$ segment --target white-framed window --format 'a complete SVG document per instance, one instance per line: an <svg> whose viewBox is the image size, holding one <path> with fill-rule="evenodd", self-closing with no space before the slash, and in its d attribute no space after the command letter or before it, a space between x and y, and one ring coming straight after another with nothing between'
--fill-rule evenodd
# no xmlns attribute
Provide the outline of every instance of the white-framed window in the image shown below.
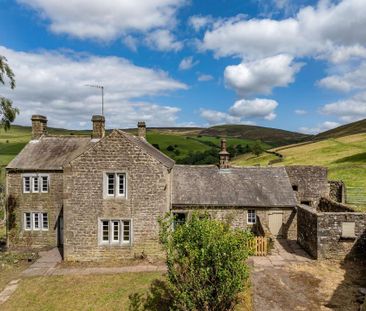
<svg viewBox="0 0 366 311"><path fill-rule="evenodd" d="M131 220L121 219L104 219L100 221L99 226L99 238L100 244L105 245L127 245L131 244L131 232L132 228L131 224Z"/></svg>
<svg viewBox="0 0 366 311"><path fill-rule="evenodd" d="M47 174L24 174L23 177L23 193L47 193L49 190L49 175Z"/></svg>
<svg viewBox="0 0 366 311"><path fill-rule="evenodd" d="M248 210L247 215L247 224L255 224L256 222L256 212L253 208L252 210Z"/></svg>
<svg viewBox="0 0 366 311"><path fill-rule="evenodd" d="M41 230L46 231L49 229L49 224L48 213L42 212L26 212L24 213L24 217L23 226L24 230L28 231L32 230L33 231L37 231Z"/></svg>
<svg viewBox="0 0 366 311"><path fill-rule="evenodd" d="M106 197L126 197L126 174L124 173L118 173L112 172L110 173L106 173L104 178L105 182L104 189L104 193Z"/></svg>

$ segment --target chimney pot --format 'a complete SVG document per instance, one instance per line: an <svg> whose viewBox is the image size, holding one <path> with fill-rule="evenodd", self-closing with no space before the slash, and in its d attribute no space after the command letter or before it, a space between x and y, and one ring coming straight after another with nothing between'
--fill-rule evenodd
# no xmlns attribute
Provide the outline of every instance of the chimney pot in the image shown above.
<svg viewBox="0 0 366 311"><path fill-rule="evenodd" d="M42 115L33 115L31 119L32 123L32 139L35 140L39 139L42 135L46 135L47 133L47 117Z"/></svg>
<svg viewBox="0 0 366 311"><path fill-rule="evenodd" d="M146 139L146 125L144 121L139 121L137 125L138 127L138 137L142 139Z"/></svg>
<svg viewBox="0 0 366 311"><path fill-rule="evenodd" d="M221 139L221 151L219 152L220 162L219 166L221 169L228 168L230 167L229 162L230 155L228 151L227 153L227 144L226 139Z"/></svg>
<svg viewBox="0 0 366 311"><path fill-rule="evenodd" d="M104 137L105 135L105 117L101 115L93 115L92 120L93 125L93 129L92 138L95 139L100 139Z"/></svg>

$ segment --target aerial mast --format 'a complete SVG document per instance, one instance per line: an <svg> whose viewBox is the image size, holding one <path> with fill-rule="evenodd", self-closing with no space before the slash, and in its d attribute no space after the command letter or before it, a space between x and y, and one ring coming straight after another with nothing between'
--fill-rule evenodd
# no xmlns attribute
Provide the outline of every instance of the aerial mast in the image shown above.
<svg viewBox="0 0 366 311"><path fill-rule="evenodd" d="M102 100L101 113L103 117L104 115L104 86L100 85L94 85L88 84L85 86L96 88L101 89Z"/></svg>

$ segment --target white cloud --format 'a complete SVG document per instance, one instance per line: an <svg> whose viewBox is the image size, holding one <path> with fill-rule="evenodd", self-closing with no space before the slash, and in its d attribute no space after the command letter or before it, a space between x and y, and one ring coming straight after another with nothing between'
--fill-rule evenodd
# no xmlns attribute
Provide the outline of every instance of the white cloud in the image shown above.
<svg viewBox="0 0 366 311"><path fill-rule="evenodd" d="M183 43L176 40L175 36L168 30L164 29L159 29L148 34L145 39L145 43L151 48L160 51L178 51L182 49L183 47Z"/></svg>
<svg viewBox="0 0 366 311"><path fill-rule="evenodd" d="M135 37L129 35L125 37L124 36L123 40L122 40L125 45L131 50L135 52L137 51L138 41Z"/></svg>
<svg viewBox="0 0 366 311"><path fill-rule="evenodd" d="M337 116L344 122L350 122L365 118L366 118L366 92L361 92L348 99L340 100L333 103L327 104L322 107L321 112L328 115L332 115Z"/></svg>
<svg viewBox="0 0 366 311"><path fill-rule="evenodd" d="M0 54L6 56L16 76L17 86L14 91L4 88L4 95L12 99L15 106L20 108L21 113L15 122L19 124L29 124L31 114L46 114L50 121L51 126L74 128L84 124L89 128L91 116L100 113L101 99L99 90L86 87L85 84L101 84L105 86L105 106L107 127L121 127L134 126L137 120L145 119L152 125L173 125L180 109L172 106L163 106L153 102L148 102L144 99L150 96L163 95L176 90L184 90L188 86L171 78L163 71L137 66L122 58L114 57L101 57L70 52L66 53L45 51L37 53L19 52L0 46Z"/></svg>
<svg viewBox="0 0 366 311"><path fill-rule="evenodd" d="M339 48L355 50L366 42L366 20L364 16L366 9L366 0L344 0L334 4L330 1L320 1L316 7L308 6L299 10L296 16L280 20L272 19L258 19L230 18L214 24L213 28L205 32L201 47L205 50L212 50L217 57L228 56L238 56L248 59L256 59L279 54L288 54L296 56L312 56L329 55L330 51L335 51ZM345 53L344 59L351 55L360 54L354 51Z"/></svg>
<svg viewBox="0 0 366 311"><path fill-rule="evenodd" d="M331 121L326 121L321 124L318 124L318 126L312 128L306 127L301 127L299 130L300 132L313 135L322 132L335 128L341 125L340 123Z"/></svg>
<svg viewBox="0 0 366 311"><path fill-rule="evenodd" d="M190 69L195 66L200 62L198 61L194 61L194 58L191 56L183 58L179 65L179 69L182 70L186 70Z"/></svg>
<svg viewBox="0 0 366 311"><path fill-rule="evenodd" d="M243 99L236 101L232 107L229 110L230 115L237 117L246 118L263 118L267 120L271 120L275 119L276 115L274 112L278 105L276 101L268 99L263 99L257 98L252 100L247 100Z"/></svg>
<svg viewBox="0 0 366 311"><path fill-rule="evenodd" d="M188 23L196 32L209 25L213 23L214 19L210 16L194 15L189 18Z"/></svg>
<svg viewBox="0 0 366 311"><path fill-rule="evenodd" d="M346 92L353 90L360 89L366 89L366 62L362 62L362 63L358 65L356 69L345 73L340 75L332 75L322 79L317 83L321 86L330 89Z"/></svg>
<svg viewBox="0 0 366 311"><path fill-rule="evenodd" d="M42 17L50 21L50 30L55 33L61 34L62 33L68 34L78 38L84 39L88 38L102 40L111 40L129 32L140 32L144 33L159 28L170 28L174 26L176 22L175 17L177 9L186 3L186 0L117 0L106 0L102 1L94 0L71 0L67 1L53 0L18 0L19 3L24 4L38 11Z"/></svg>
<svg viewBox="0 0 366 311"><path fill-rule="evenodd" d="M298 109L294 111L296 113L294 114L301 115L306 115L307 113L307 111L302 109Z"/></svg>
<svg viewBox="0 0 366 311"><path fill-rule="evenodd" d="M207 121L210 125L219 124L230 124L241 123L241 118L232 116L227 113L214 110L206 109L201 109L200 112L200 116Z"/></svg>
<svg viewBox="0 0 366 311"><path fill-rule="evenodd" d="M252 94L269 94L274 87L284 87L293 82L295 74L300 70L302 64L297 63L293 63L293 57L286 55L279 55L270 57L250 62L243 62L238 65L230 66L226 67L224 74L226 84L230 87L236 90L237 93L242 96L246 96Z"/></svg>
<svg viewBox="0 0 366 311"><path fill-rule="evenodd" d="M255 122L247 119L259 119L272 120L276 117L275 110L278 105L277 101L266 99L257 99L251 100L246 100L244 99L236 101L233 106L229 108L228 112L223 112L214 110L206 109L201 109L200 112L201 117L207 121L210 125L215 124L222 124L226 123L233 124L255 124Z"/></svg>
<svg viewBox="0 0 366 311"><path fill-rule="evenodd" d="M215 78L211 75L207 74L200 74L197 79L199 80L197 81L203 82L210 81L214 79Z"/></svg>

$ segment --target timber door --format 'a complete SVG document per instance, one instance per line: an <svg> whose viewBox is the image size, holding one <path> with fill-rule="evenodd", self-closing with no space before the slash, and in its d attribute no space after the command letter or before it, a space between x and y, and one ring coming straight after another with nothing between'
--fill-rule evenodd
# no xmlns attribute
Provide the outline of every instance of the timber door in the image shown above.
<svg viewBox="0 0 366 311"><path fill-rule="evenodd" d="M282 237L283 216L283 214L279 212L278 213L274 212L274 213L269 214L269 228L271 233L276 237Z"/></svg>

